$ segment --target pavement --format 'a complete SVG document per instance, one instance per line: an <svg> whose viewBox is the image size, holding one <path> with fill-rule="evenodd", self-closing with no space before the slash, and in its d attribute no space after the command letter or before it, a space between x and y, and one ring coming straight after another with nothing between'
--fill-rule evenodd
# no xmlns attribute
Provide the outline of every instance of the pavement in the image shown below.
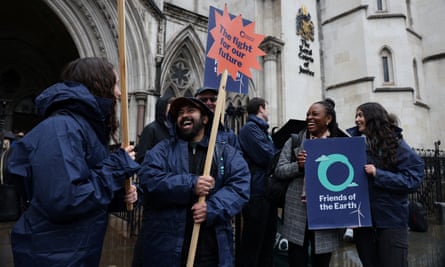
<svg viewBox="0 0 445 267"><path fill-rule="evenodd" d="M440 224L434 220L430 220L429 224L429 228L427 232L409 232L409 267L445 267L445 224ZM128 236L126 223L110 214L110 220L109 225L105 239L101 260L100 267L130 267L136 238L135 236ZM361 267L357 254L354 243L343 241L339 250L334 253L331 262L331 267ZM9 234L14 222L0 222L0 267L13 267L12 253L10 246ZM282 254L276 253L276 267L285 266L286 258Z"/></svg>
<svg viewBox="0 0 445 267"><path fill-rule="evenodd" d="M128 236L127 226L126 222L112 215L110 215L109 225L106 234L101 258L100 267L130 267L132 259L134 246L137 238ZM10 231L14 223L15 222L0 222L0 267L14 267L12 253L10 245Z"/></svg>
<svg viewBox="0 0 445 267"><path fill-rule="evenodd" d="M409 239L408 262L410 267L445 267L445 225L430 223L429 228L427 232L409 232ZM334 254L331 263L331 267L361 267L361 264L353 242L342 242L340 249Z"/></svg>

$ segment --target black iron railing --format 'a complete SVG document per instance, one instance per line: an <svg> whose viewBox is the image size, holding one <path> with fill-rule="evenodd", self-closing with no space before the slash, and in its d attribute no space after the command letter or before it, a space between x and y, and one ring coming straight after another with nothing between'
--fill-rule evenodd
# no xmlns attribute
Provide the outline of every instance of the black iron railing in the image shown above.
<svg viewBox="0 0 445 267"><path fill-rule="evenodd" d="M428 216L434 216L437 212L438 207L437 202L445 202L445 151L439 150L440 141L435 142L435 149L414 149L421 156L425 163L424 181L419 189L414 193L410 195L410 200L421 202L426 207Z"/></svg>

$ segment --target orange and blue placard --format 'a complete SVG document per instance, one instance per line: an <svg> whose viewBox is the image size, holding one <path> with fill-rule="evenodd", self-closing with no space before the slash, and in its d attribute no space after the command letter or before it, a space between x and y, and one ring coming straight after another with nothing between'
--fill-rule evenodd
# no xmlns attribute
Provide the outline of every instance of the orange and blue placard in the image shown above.
<svg viewBox="0 0 445 267"><path fill-rule="evenodd" d="M239 93L248 94L248 81L251 76L250 68L262 69L257 60L257 56L262 56L266 54L258 47L265 37L254 32L255 23L242 18L241 15L237 16L228 13L227 4L223 11L211 6L209 8L208 35L206 49L206 56L204 76L204 86L215 88L219 88L221 77L221 73L226 69L229 74L225 90Z"/></svg>

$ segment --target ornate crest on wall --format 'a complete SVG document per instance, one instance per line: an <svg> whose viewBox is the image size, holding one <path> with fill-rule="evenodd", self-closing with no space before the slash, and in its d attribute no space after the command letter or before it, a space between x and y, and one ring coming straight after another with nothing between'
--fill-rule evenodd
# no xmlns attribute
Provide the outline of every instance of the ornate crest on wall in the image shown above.
<svg viewBox="0 0 445 267"><path fill-rule="evenodd" d="M311 20L311 16L304 5L302 5L302 6L298 11L296 18L296 34L301 36L304 40L309 41L314 41L314 25L312 21Z"/></svg>
<svg viewBox="0 0 445 267"><path fill-rule="evenodd" d="M310 76L314 76L314 72L311 68L310 64L314 63L314 60L311 45L311 41L314 41L314 25L311 20L311 16L308 11L306 7L303 5L298 11L296 19L296 34L300 36L300 44L298 47L298 58L302 60L302 62L299 66L299 74L305 74Z"/></svg>

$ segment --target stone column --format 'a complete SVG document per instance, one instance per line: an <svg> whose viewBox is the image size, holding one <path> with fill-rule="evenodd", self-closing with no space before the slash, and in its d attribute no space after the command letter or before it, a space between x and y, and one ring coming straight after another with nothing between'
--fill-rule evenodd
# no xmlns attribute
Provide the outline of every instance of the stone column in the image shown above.
<svg viewBox="0 0 445 267"><path fill-rule="evenodd" d="M264 61L263 80L264 88L262 88L264 97L269 103L269 123L272 127L277 126L282 123L281 120L283 114L282 103L282 90L283 92L281 77L282 77L281 68L281 52L284 42L272 36L267 36L263 41L260 47L266 54L264 57Z"/></svg>
<svg viewBox="0 0 445 267"><path fill-rule="evenodd" d="M139 141L139 136L141 133L145 125L145 110L147 99L147 97L148 93L143 91L139 91L134 94L135 96L137 107L137 111L136 126L137 134L136 143L140 142Z"/></svg>

